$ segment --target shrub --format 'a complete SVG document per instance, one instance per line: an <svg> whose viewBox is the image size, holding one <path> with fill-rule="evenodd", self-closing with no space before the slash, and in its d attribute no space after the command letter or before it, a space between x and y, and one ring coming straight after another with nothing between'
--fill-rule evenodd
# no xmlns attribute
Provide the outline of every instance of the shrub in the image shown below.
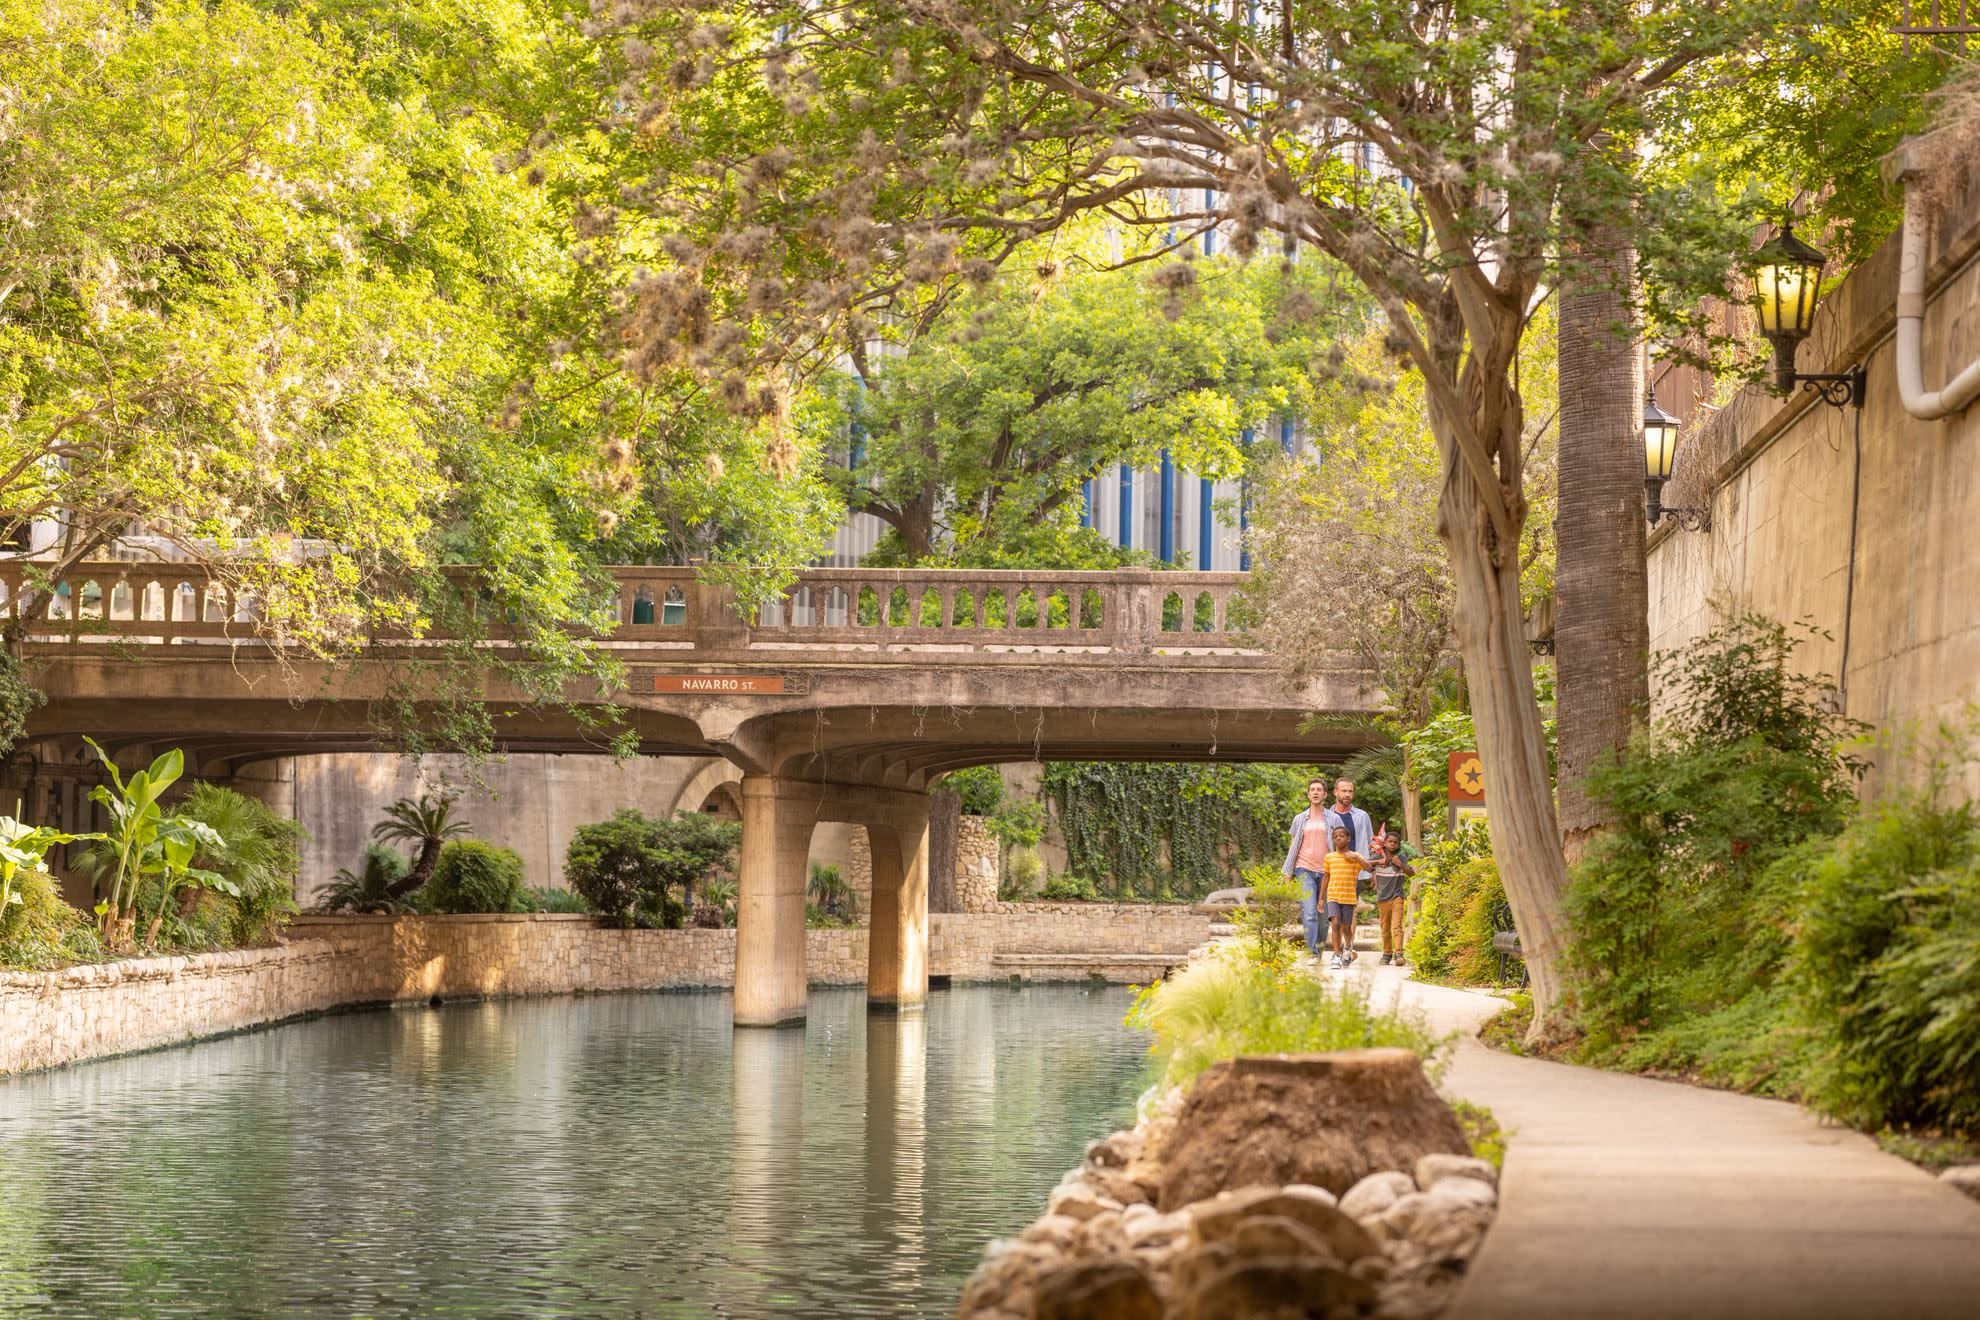
<svg viewBox="0 0 1980 1320"><path fill-rule="evenodd" d="M1020 846L1011 850L1006 859L1006 884L1009 896L1015 899L1027 898L1037 894L1046 887L1045 866L1035 846Z"/></svg>
<svg viewBox="0 0 1980 1320"><path fill-rule="evenodd" d="M683 924L693 904L693 887L730 868L741 837L741 825L702 813L680 812L671 819L653 819L628 808L603 821L581 827L574 835L566 855L565 876L571 888L582 895L595 911L616 925L676 928Z"/></svg>
<svg viewBox="0 0 1980 1320"><path fill-rule="evenodd" d="M524 910L529 912L571 914L590 914L593 910L582 895L569 889L531 886L524 891Z"/></svg>
<svg viewBox="0 0 1980 1320"><path fill-rule="evenodd" d="M326 913L342 911L367 912L393 912L405 910L406 905L390 893L391 888L407 875L410 864L404 855L393 849L374 843L366 846L364 860L358 873L342 867L320 894L315 905L315 911Z"/></svg>
<svg viewBox="0 0 1980 1320"><path fill-rule="evenodd" d="M1656 1054L1678 1069L1690 1066L1672 1041L1640 1042L1642 1034L1693 1026L1772 986L1786 955L1795 863L1784 871L1776 865L1804 843L1833 835L1852 811L1860 762L1840 750L1862 727L1831 712L1832 684L1796 673L1789 663L1798 641L1786 628L1753 615L1735 620L1683 652L1658 654L1652 668L1672 713L1587 777L1588 793L1611 809L1618 824L1595 841L1575 872L1565 906L1572 932L1567 954L1570 1006L1586 1037L1585 1053L1599 1061Z"/></svg>
<svg viewBox="0 0 1980 1320"><path fill-rule="evenodd" d="M1212 1064L1241 1055L1283 1052L1311 1052L1398 1045L1418 1052L1433 1077L1440 1075L1455 1037L1437 1037L1422 1016L1395 1003L1376 1005L1365 982L1355 979L1327 981L1255 962L1242 944L1230 944L1196 960L1171 978L1140 990L1126 1021L1151 1033L1159 1088L1184 1086Z"/></svg>
<svg viewBox="0 0 1980 1320"><path fill-rule="evenodd" d="M834 864L812 863L809 872L809 896L816 906L821 916L843 923L856 925L859 917L859 896L844 879L840 868Z"/></svg>
<svg viewBox="0 0 1980 1320"><path fill-rule="evenodd" d="M1074 874L1067 873L1050 877L1037 891L1037 896L1043 900L1073 902L1100 901L1104 898L1092 881Z"/></svg>
<svg viewBox="0 0 1980 1320"><path fill-rule="evenodd" d="M1806 1095L1813 1106L1860 1127L1918 1126L1980 1137L1980 935L1980 823L1971 804L1940 808L1928 792L1905 793L1860 815L1830 847L1809 851L1789 964L1789 978L1818 1041Z"/></svg>
<svg viewBox="0 0 1980 1320"><path fill-rule="evenodd" d="M1446 980L1458 976L1456 961L1462 949L1461 923L1478 877L1467 869L1481 859L1489 860L1489 840L1484 826L1472 821L1451 837L1435 843L1417 863L1412 889L1413 900L1406 953L1421 977Z"/></svg>
<svg viewBox="0 0 1980 1320"><path fill-rule="evenodd" d="M302 826L259 801L228 788L203 782L195 784L176 814L205 824L221 838L222 848L200 852L194 863L227 879L239 893L214 896L210 903L219 918L222 938L230 945L247 945L269 938L297 908L293 897L300 864L300 845L306 834Z"/></svg>
<svg viewBox="0 0 1980 1320"><path fill-rule="evenodd" d="M0 908L0 969L42 970L78 961L94 961L105 954L93 925L82 913L62 898L51 875L45 871L24 869L17 873L12 892L16 900Z"/></svg>
<svg viewBox="0 0 1980 1320"><path fill-rule="evenodd" d="M427 911L447 914L520 912L524 910L524 868L521 856L513 850L477 840L452 839L443 844L432 876L420 890Z"/></svg>
<svg viewBox="0 0 1980 1320"><path fill-rule="evenodd" d="M1299 923L1302 892L1297 878L1287 876L1276 866L1261 863L1246 872L1250 892L1247 902L1231 914L1231 921L1254 963L1278 971L1289 968L1304 949L1303 935L1288 934L1286 927Z"/></svg>

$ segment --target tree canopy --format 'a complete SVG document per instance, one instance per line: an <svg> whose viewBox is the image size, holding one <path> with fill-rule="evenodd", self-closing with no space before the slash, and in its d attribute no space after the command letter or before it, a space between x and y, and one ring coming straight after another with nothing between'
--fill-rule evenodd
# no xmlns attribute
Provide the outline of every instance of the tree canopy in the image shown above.
<svg viewBox="0 0 1980 1320"><path fill-rule="evenodd" d="M1041 253L952 302L947 315L897 353L855 355L854 370L826 376L821 389L830 405L814 414L822 439L860 460L835 472L848 509L872 514L889 525L908 563L1033 544L1042 525L1072 532L1082 484L1121 464L1152 465L1165 450L1176 466L1209 477L1237 476L1245 469L1242 435L1278 417L1304 414L1327 361L1326 323L1343 323L1346 300L1325 286L1321 263L1247 266L1212 259L1155 268L1092 273L1076 258Z"/></svg>

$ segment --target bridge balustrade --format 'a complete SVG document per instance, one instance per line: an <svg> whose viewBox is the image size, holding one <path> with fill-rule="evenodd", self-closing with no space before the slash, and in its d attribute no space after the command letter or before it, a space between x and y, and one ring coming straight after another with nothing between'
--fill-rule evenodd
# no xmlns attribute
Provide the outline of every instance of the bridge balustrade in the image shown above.
<svg viewBox="0 0 1980 1320"><path fill-rule="evenodd" d="M744 620L728 588L699 580L691 568L626 566L613 568L614 592L604 611L616 620L608 641L707 651L751 649L921 647L939 650L1032 649L1118 651L1245 648L1246 574L1122 571L817 569L803 572L786 592ZM194 563L83 563L51 580L46 566L18 561L0 565L0 617L37 616L25 633L39 643L197 644L207 642L275 642L257 631L265 612L257 595ZM475 591L472 570L448 570L471 600ZM442 640L451 635L436 629L425 637ZM380 634L381 643L410 639Z"/></svg>

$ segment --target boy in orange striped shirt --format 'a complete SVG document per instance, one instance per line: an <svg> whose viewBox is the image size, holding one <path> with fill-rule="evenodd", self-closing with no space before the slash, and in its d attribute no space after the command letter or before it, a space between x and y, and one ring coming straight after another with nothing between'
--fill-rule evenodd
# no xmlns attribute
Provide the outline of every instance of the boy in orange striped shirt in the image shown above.
<svg viewBox="0 0 1980 1320"><path fill-rule="evenodd" d="M1350 836L1347 828L1336 826L1332 833L1333 847L1323 860L1325 880L1325 912L1329 926L1330 947L1334 950L1331 966L1342 969L1355 960L1354 944L1359 875L1369 864L1361 855L1349 850Z"/></svg>

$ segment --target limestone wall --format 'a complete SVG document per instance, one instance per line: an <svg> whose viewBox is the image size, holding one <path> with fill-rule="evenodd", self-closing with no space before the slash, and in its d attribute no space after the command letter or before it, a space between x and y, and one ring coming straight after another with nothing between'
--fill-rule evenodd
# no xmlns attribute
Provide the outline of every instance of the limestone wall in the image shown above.
<svg viewBox="0 0 1980 1320"><path fill-rule="evenodd" d="M184 957L141 959L41 973L0 973L0 1074L161 1046L347 1005L449 998L729 986L734 980L734 930L626 931L605 928L587 916L533 914L425 917L344 916L299 918L287 945ZM1013 971L996 963L998 954L1064 953L1068 957L1027 977L1114 975L1120 970L1104 956L1135 953L1182 954L1207 939L1209 919L1182 907L1035 903L997 905L993 912L931 916L930 973L963 981L1007 978ZM807 931L807 973L812 985L864 984L869 934L866 929Z"/></svg>
<svg viewBox="0 0 1980 1320"><path fill-rule="evenodd" d="M1804 669L1843 675L1847 713L1878 725L1929 722L1980 698L1980 434L1980 404L1952 419L1924 423L1905 414L1896 392L1892 340L1898 251L1895 238L1828 296L1797 362L1802 372L1837 371L1866 362L1869 388L1862 414L1817 403L1806 390L1785 402L1751 387L1705 423L1688 427L1679 448L1679 477L1664 493L1668 506L1710 505L1713 526L1706 534L1659 527L1648 553L1652 647L1676 648L1705 633L1729 613L1752 609L1787 623L1806 618L1831 634L1803 650ZM1969 188L1942 211L1929 251L1924 366L1927 389L1937 388L1980 351L1980 189Z"/></svg>
<svg viewBox="0 0 1980 1320"><path fill-rule="evenodd" d="M963 913L987 912L996 910L999 883L1001 876L1001 852L999 843L986 820L977 816L963 815L959 819L956 847L955 872L958 905Z"/></svg>
<svg viewBox="0 0 1980 1320"><path fill-rule="evenodd" d="M382 998L372 964L354 947L327 940L302 940L283 946L180 957L147 958L40 973L0 973L0 1074L170 1044L348 1004L371 1002Z"/></svg>

